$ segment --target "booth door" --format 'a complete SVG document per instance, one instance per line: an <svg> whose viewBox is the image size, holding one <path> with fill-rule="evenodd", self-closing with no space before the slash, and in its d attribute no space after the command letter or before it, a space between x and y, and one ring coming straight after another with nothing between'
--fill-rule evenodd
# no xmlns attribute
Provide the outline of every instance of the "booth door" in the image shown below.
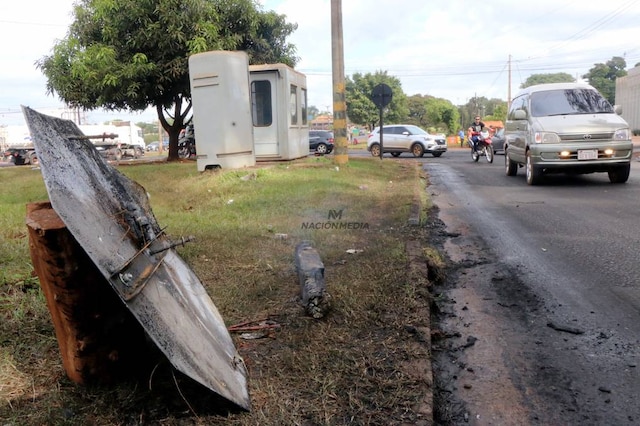
<svg viewBox="0 0 640 426"><path fill-rule="evenodd" d="M255 157L274 156L280 155L278 136L278 117L276 85L276 73L260 73L251 76L251 82L250 86L251 92L252 114L254 133Z"/></svg>

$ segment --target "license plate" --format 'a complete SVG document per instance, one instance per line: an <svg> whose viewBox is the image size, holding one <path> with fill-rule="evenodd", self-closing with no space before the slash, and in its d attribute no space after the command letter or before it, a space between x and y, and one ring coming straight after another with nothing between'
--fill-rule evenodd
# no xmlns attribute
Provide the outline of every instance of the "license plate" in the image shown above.
<svg viewBox="0 0 640 426"><path fill-rule="evenodd" d="M598 158L598 151L597 149L593 149L591 150L578 150L578 160L594 160Z"/></svg>

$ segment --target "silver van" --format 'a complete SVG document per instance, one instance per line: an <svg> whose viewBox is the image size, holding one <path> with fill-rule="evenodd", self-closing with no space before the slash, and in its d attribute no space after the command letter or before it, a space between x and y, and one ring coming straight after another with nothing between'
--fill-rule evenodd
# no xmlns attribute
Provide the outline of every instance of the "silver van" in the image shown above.
<svg viewBox="0 0 640 426"><path fill-rule="evenodd" d="M519 167L525 166L527 184L532 185L539 183L543 175L549 173L575 173L579 174L599 172L607 172L611 183L624 183L628 180L633 148L629 126L620 115L621 109L613 107L595 88L587 84L577 83L553 83L531 86L519 92L510 105L505 126L505 170L507 176L515 176Z"/></svg>

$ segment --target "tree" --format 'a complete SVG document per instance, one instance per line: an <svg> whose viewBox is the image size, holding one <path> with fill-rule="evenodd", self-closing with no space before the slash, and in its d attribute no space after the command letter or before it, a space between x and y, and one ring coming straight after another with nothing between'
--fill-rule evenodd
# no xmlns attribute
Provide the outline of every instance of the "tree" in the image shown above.
<svg viewBox="0 0 640 426"><path fill-rule="evenodd" d="M415 124L421 127L431 129L435 132L453 133L458 127L460 120L459 112L455 106L448 100L427 95L414 95L408 98L409 117L407 122L411 124Z"/></svg>
<svg viewBox="0 0 640 426"><path fill-rule="evenodd" d="M507 115L507 102L501 101L500 104L495 105L491 114L484 117L485 120L501 121L505 122Z"/></svg>
<svg viewBox="0 0 640 426"><path fill-rule="evenodd" d="M588 80L589 84L596 88L612 105L615 103L615 82L618 77L627 76L625 58L619 57L614 57L605 64L599 63L594 65L583 77Z"/></svg>
<svg viewBox="0 0 640 426"><path fill-rule="evenodd" d="M407 104L409 112L407 122L409 124L414 124L421 127L425 127L428 125L427 116L427 108L426 101L429 96L425 96L417 94L410 96L407 100Z"/></svg>
<svg viewBox="0 0 640 426"><path fill-rule="evenodd" d="M555 83L566 82L575 82L575 78L574 78L568 73L561 72L559 73L533 74L526 79L525 82L520 85L521 89L531 86L539 84Z"/></svg>
<svg viewBox="0 0 640 426"><path fill-rule="evenodd" d="M74 8L74 19L65 38L54 45L52 54L39 60L37 66L47 78L47 92L56 94L73 108L141 111L151 105L155 107L161 124L169 135L169 160L177 159L177 143L180 130L190 121L191 97L188 69L188 57L193 54L213 50L246 50L252 63L281 62L294 66L297 60L294 46L286 43L286 37L298 27L285 22L284 16L260 10L257 2L250 0L78 0Z"/></svg>
<svg viewBox="0 0 640 426"><path fill-rule="evenodd" d="M379 84L384 83L388 85L392 91L392 101L385 109L385 114L384 119L390 122L401 122L407 118L409 111L407 105L407 98L402 89L400 80L396 77L388 75L386 71L377 71L373 74L369 73L363 75L360 73L356 73L350 78L346 77L345 91L347 110L347 114L350 120L354 123L362 125L369 125L373 128L379 123L379 109L371 99L373 88Z"/></svg>
<svg viewBox="0 0 640 426"><path fill-rule="evenodd" d="M320 113L319 109L316 106L310 105L307 110L309 121L310 121L316 118Z"/></svg>

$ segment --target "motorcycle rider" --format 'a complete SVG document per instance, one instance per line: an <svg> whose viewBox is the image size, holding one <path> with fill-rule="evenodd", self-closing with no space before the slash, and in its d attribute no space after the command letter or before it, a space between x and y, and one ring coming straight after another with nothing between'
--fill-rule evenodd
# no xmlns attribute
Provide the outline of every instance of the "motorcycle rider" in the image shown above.
<svg viewBox="0 0 640 426"><path fill-rule="evenodd" d="M475 116L474 122L469 126L468 131L468 140L472 142L473 151L477 151L477 144L479 139L479 135L482 130L485 129L485 124L481 120L479 116Z"/></svg>

